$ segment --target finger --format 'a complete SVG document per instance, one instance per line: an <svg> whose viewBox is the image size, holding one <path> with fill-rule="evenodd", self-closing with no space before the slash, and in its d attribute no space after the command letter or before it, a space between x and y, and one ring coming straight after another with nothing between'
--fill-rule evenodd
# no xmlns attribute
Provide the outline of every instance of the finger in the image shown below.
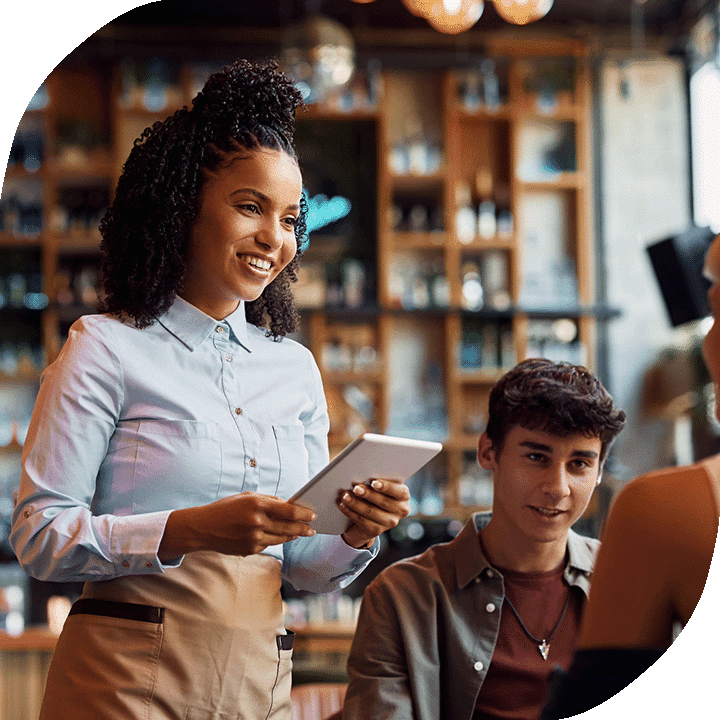
<svg viewBox="0 0 720 720"><path fill-rule="evenodd" d="M268 498L269 501L266 507L266 512L275 518L305 523L310 523L316 519L316 513L312 510L301 505L285 501L278 498Z"/></svg>
<svg viewBox="0 0 720 720"><path fill-rule="evenodd" d="M379 528L381 532L387 529L397 526L400 518L407 514L407 512L400 512L388 511L377 505L355 496L350 493L346 492L341 497L340 504L353 511L357 517L361 518Z"/></svg>
<svg viewBox="0 0 720 720"><path fill-rule="evenodd" d="M284 521L279 520L269 517L264 529L265 532L274 536L283 537L287 538L291 536L298 537L298 536L311 537L315 535L316 531L309 525L305 523Z"/></svg>
<svg viewBox="0 0 720 720"><path fill-rule="evenodd" d="M361 530L362 534L368 537L376 537L389 528L374 522L364 515L361 514L351 507L341 499L338 506L341 511L347 517Z"/></svg>
<svg viewBox="0 0 720 720"><path fill-rule="evenodd" d="M408 500L410 496L410 491L406 484L400 482L384 479L373 479L367 487L368 487L375 491L398 500Z"/></svg>
<svg viewBox="0 0 720 720"><path fill-rule="evenodd" d="M363 485L354 485L352 493L354 497L360 498L369 503L373 504L390 513L397 514L404 518L409 512L409 492L406 487L404 492L398 493L402 497L396 498Z"/></svg>

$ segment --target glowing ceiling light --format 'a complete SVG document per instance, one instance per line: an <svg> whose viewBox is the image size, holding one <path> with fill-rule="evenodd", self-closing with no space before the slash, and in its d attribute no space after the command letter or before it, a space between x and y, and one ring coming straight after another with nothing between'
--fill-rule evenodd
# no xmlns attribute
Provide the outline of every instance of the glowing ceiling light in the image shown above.
<svg viewBox="0 0 720 720"><path fill-rule="evenodd" d="M455 34L466 31L476 23L482 14L484 7L484 0L436 0L425 16L429 24L437 30L449 34Z"/></svg>
<svg viewBox="0 0 720 720"><path fill-rule="evenodd" d="M539 20L546 15L553 5L553 0L494 0L496 10L503 19L514 24L523 25Z"/></svg>

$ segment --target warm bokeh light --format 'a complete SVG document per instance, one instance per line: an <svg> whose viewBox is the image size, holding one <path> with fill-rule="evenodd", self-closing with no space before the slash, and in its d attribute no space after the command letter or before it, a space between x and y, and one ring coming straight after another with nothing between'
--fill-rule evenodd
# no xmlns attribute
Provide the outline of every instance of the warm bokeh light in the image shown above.
<svg viewBox="0 0 720 720"><path fill-rule="evenodd" d="M420 17L427 17L428 13L432 10L432 6L436 4L437 0L402 0L404 4L413 15Z"/></svg>
<svg viewBox="0 0 720 720"><path fill-rule="evenodd" d="M499 15L505 20L512 23L520 25L524 25L538 20L545 16L553 5L553 0L494 0L495 7Z"/></svg>
<svg viewBox="0 0 720 720"><path fill-rule="evenodd" d="M484 7L484 0L435 0L425 17L430 25L440 32L451 34L456 34L470 29L478 20L482 14Z"/></svg>
<svg viewBox="0 0 720 720"><path fill-rule="evenodd" d="M375 1L376 0L351 0L359 4L368 4Z"/></svg>

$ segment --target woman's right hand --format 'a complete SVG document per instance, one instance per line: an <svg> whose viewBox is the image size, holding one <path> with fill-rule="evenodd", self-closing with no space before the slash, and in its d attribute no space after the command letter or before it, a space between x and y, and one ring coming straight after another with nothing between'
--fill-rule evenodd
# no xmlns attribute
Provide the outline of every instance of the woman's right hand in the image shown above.
<svg viewBox="0 0 720 720"><path fill-rule="evenodd" d="M176 510L169 515L157 555L161 562L166 562L190 552L201 550L209 550L229 555L244 556L258 553L267 547L293 540L301 536L311 536L316 533L309 525L316 517L314 512L301 506L289 503L277 497L246 492L224 498L207 505Z"/></svg>

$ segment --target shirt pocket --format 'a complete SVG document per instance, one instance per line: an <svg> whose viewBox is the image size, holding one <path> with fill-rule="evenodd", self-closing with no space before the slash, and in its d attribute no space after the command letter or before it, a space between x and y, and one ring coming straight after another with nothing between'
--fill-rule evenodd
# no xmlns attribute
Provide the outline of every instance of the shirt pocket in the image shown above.
<svg viewBox="0 0 720 720"><path fill-rule="evenodd" d="M273 431L277 448L279 463L279 470L277 484L271 494L276 495L281 498L286 499L291 496L309 480L309 473L308 466L309 460L307 450L304 443L304 425L273 425Z"/></svg>
<svg viewBox="0 0 720 720"><path fill-rule="evenodd" d="M133 512L137 513L208 504L218 498L222 472L222 449L218 427L216 423L186 420L153 419L135 422L136 444L133 472Z"/></svg>

